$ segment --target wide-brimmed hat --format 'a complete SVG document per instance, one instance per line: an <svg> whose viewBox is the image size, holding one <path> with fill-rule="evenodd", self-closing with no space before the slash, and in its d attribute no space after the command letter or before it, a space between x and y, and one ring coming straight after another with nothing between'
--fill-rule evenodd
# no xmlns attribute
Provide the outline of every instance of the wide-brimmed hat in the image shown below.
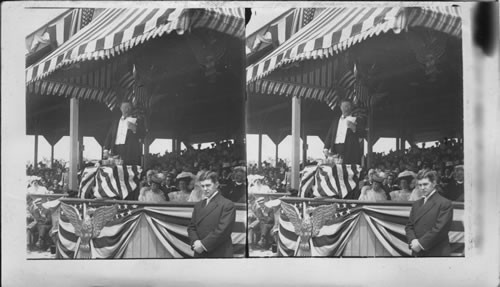
<svg viewBox="0 0 500 287"><path fill-rule="evenodd" d="M189 180L195 177L195 175L194 174L190 172L186 172L184 171L177 175L176 180L184 180L188 179Z"/></svg>
<svg viewBox="0 0 500 287"><path fill-rule="evenodd" d="M165 179L165 176L161 173L156 173L154 174L153 174L151 178L151 182L159 184L162 184Z"/></svg>
<svg viewBox="0 0 500 287"><path fill-rule="evenodd" d="M265 199L264 197L260 197L256 199L256 202L259 203L264 203Z"/></svg>
<svg viewBox="0 0 500 287"><path fill-rule="evenodd" d="M400 173L399 172L398 179L409 177L415 178L416 176L416 174L415 173L411 171L406 170L404 171Z"/></svg>

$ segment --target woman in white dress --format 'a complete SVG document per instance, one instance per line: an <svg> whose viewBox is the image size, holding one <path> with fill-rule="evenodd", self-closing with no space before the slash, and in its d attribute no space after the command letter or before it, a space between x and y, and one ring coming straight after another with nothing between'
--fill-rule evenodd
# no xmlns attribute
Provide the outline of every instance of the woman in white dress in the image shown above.
<svg viewBox="0 0 500 287"><path fill-rule="evenodd" d="M392 202L393 201L410 201L410 197L412 193L412 191L410 185L414 178L415 178L413 174L409 171L403 171L405 172L401 172L398 176L399 185L401 189L400 190L392 191L390 194Z"/></svg>
<svg viewBox="0 0 500 287"><path fill-rule="evenodd" d="M160 203L168 201L163 192L160 188L161 185L165 179L165 176L161 173L156 173L158 174L154 174L151 178L151 186L149 187L144 187L140 190L140 194L139 195L138 200L142 202L145 202Z"/></svg>
<svg viewBox="0 0 500 287"><path fill-rule="evenodd" d="M191 176L188 176L184 177L178 177L178 185L179 191L169 193L169 197L171 202L188 202L189 199L191 195L191 191L189 188L189 183L191 182L192 178Z"/></svg>
<svg viewBox="0 0 500 287"><path fill-rule="evenodd" d="M372 202L381 201L385 201L387 200L387 196L385 192L382 187L385 178L380 174L376 173L372 175L372 184L371 188L367 188L362 190L360 195L359 200L366 201L374 201Z"/></svg>

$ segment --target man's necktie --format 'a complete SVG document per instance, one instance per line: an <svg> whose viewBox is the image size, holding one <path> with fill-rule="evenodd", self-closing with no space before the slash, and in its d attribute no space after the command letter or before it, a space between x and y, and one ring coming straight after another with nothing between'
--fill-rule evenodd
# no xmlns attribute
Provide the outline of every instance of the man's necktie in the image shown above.
<svg viewBox="0 0 500 287"><path fill-rule="evenodd" d="M208 205L207 204L208 199L204 199L202 204L202 208L204 208Z"/></svg>

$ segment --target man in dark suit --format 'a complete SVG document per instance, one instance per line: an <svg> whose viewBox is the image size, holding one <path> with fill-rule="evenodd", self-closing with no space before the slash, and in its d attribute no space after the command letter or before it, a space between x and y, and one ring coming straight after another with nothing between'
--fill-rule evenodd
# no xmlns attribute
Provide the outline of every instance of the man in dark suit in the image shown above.
<svg viewBox="0 0 500 287"><path fill-rule="evenodd" d="M418 257L441 256L450 256L450 247L448 234L452 223L453 215L453 209L451 201L443 197L436 191L437 175L436 171L422 171L417 175L418 185L424 196L413 203L408 222L405 229L408 242L413 255Z"/></svg>
<svg viewBox="0 0 500 287"><path fill-rule="evenodd" d="M188 227L188 234L193 252L195 257L202 258L216 258L233 257L233 247L231 235L236 216L236 211L234 203L221 195L219 191L218 175L210 170L200 173L199 180L203 191L203 195L205 199L195 204L192 216L191 221Z"/></svg>
<svg viewBox="0 0 500 287"><path fill-rule="evenodd" d="M454 173L453 177L449 182L443 189L443 196L452 201L464 202L464 172L463 165L460 165L455 167Z"/></svg>
<svg viewBox="0 0 500 287"><path fill-rule="evenodd" d="M234 179L230 179L227 183L221 190L222 195L226 198L234 202L243 203L247 203L246 194L246 173L244 167L234 167Z"/></svg>
<svg viewBox="0 0 500 287"><path fill-rule="evenodd" d="M145 130L143 122L141 119L132 116L132 103L125 101L121 103L120 108L122 115L119 119L113 121L106 138L104 146L104 154L105 158L110 152L113 155L119 155L125 165L140 165L142 152L141 141L145 135Z"/></svg>
<svg viewBox="0 0 500 287"><path fill-rule="evenodd" d="M360 138L364 137L365 127L365 122L363 118L359 117L355 117L352 115L353 109L353 105L351 101L347 99L342 100L340 108L342 113L339 117L335 119L330 127L325 140L324 151L325 156L333 155L337 155L341 157L344 164L361 164L362 151L361 148Z"/></svg>

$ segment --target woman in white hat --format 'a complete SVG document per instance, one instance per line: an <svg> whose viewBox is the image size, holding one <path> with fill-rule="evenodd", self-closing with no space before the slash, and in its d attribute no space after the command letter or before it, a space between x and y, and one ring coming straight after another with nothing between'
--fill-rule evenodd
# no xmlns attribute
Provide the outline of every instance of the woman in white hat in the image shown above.
<svg viewBox="0 0 500 287"><path fill-rule="evenodd" d="M397 180L401 189L399 190L394 191L390 192L391 200L394 201L409 201L410 196L412 193L412 191L410 187L410 183L414 180L415 177L413 173L409 171L402 171L398 176Z"/></svg>
<svg viewBox="0 0 500 287"><path fill-rule="evenodd" d="M189 185L192 180L194 177L193 173L187 172L182 172L177 176L178 184L179 191L169 193L170 200L173 202L188 202L189 199L191 195L191 190L189 189Z"/></svg>
<svg viewBox="0 0 500 287"><path fill-rule="evenodd" d="M165 179L165 176L161 173L157 173L151 176L151 186L149 187L145 187L140 190L140 194L138 198L139 201L144 202L148 202L159 203L168 201L168 198L160 188Z"/></svg>
<svg viewBox="0 0 500 287"><path fill-rule="evenodd" d="M383 183L385 179L385 178L384 174L380 173L374 173L372 176L372 184L371 188L361 190L361 196L360 194L359 200L368 201L384 201L388 200L387 195L383 188Z"/></svg>

